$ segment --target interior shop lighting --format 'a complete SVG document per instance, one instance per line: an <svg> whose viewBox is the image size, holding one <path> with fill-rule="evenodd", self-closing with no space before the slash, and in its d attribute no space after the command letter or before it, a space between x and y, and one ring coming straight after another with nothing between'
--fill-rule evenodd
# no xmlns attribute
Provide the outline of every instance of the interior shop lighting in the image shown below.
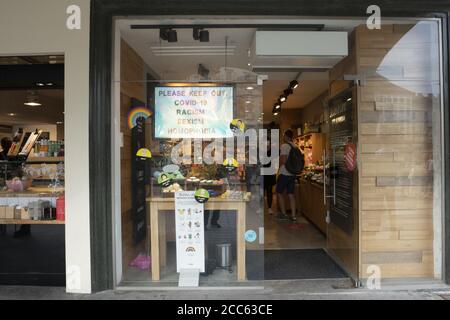
<svg viewBox="0 0 450 320"><path fill-rule="evenodd" d="M291 88L289 88L284 90L284 95L287 97L294 92L293 91Z"/></svg>
<svg viewBox="0 0 450 320"><path fill-rule="evenodd" d="M177 31L170 28L161 28L160 31L160 38L163 40L165 40L171 43L176 42L177 42Z"/></svg>
<svg viewBox="0 0 450 320"><path fill-rule="evenodd" d="M201 28L193 28L193 37L195 40L199 40L201 42L209 42L209 31L205 30L204 30Z"/></svg>
<svg viewBox="0 0 450 320"><path fill-rule="evenodd" d="M17 113L7 113L7 115L12 117L17 115L15 114Z"/></svg>
<svg viewBox="0 0 450 320"><path fill-rule="evenodd" d="M255 88L253 86L249 86L245 88L248 90L252 90Z"/></svg>
<svg viewBox="0 0 450 320"><path fill-rule="evenodd" d="M37 94L34 93L34 92L30 92L32 93L28 94L26 101L24 104L24 105L29 106L40 106L42 105L39 101Z"/></svg>
<svg viewBox="0 0 450 320"><path fill-rule="evenodd" d="M299 85L298 81L294 80L293 79L290 83L289 88L290 86L291 90L295 90Z"/></svg>
<svg viewBox="0 0 450 320"><path fill-rule="evenodd" d="M275 116L277 116L281 110L281 108L277 109L274 108L272 111L272 114Z"/></svg>
<svg viewBox="0 0 450 320"><path fill-rule="evenodd" d="M281 102L285 102L287 99L287 95L286 97L283 93L283 95L280 95L279 100Z"/></svg>
<svg viewBox="0 0 450 320"><path fill-rule="evenodd" d="M281 109L281 103L276 103L273 108L275 110Z"/></svg>

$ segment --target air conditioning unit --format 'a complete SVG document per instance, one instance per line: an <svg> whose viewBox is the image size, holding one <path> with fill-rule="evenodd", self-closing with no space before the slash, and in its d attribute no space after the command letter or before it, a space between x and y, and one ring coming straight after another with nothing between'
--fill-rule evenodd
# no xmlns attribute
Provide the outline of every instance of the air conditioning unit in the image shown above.
<svg viewBox="0 0 450 320"><path fill-rule="evenodd" d="M332 31L256 31L251 51L251 60L254 72L275 71L324 71L331 68L348 54L348 36L347 32Z"/></svg>

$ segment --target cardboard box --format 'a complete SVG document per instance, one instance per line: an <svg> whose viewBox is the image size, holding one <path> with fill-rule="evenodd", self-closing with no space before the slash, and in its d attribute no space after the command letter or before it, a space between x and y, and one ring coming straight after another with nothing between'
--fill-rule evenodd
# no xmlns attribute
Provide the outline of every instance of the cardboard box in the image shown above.
<svg viewBox="0 0 450 320"><path fill-rule="evenodd" d="M22 221L23 220L30 220L30 219L29 210L28 212L27 208L23 208L22 206L20 213Z"/></svg>
<svg viewBox="0 0 450 320"><path fill-rule="evenodd" d="M6 207L5 205L1 205L0 208L0 219L6 219Z"/></svg>
<svg viewBox="0 0 450 320"><path fill-rule="evenodd" d="M6 209L6 219L14 219L15 207L16 206L7 206Z"/></svg>

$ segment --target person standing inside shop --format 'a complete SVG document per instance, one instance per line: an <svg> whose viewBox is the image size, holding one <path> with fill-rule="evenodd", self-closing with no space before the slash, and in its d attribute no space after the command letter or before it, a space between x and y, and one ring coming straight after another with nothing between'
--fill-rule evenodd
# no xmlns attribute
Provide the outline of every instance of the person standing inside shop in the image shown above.
<svg viewBox="0 0 450 320"><path fill-rule="evenodd" d="M294 192L295 190L295 183L296 175L300 173L303 169L304 162L302 153L293 142L293 131L288 129L284 132L283 138L284 142L281 146L280 155L280 164L279 173L276 186L276 190L279 207L282 212L278 214L277 218L281 220L288 220L290 219L296 223L296 204ZM286 212L286 208L283 195L287 191L291 209L291 217L288 216Z"/></svg>
<svg viewBox="0 0 450 320"><path fill-rule="evenodd" d="M7 155L10 148L12 144L12 140L7 137L5 137L1 139L1 146L2 150L0 152L0 160L6 160L8 159Z"/></svg>

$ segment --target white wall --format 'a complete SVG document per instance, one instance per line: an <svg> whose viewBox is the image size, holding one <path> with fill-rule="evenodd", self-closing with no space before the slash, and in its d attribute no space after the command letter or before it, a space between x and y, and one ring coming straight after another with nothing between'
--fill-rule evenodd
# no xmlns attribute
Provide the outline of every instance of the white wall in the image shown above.
<svg viewBox="0 0 450 320"><path fill-rule="evenodd" d="M65 54L65 89L64 93L65 109L66 201L66 247L67 291L89 293L91 289L90 248L89 203L89 114L89 32L90 0L0 0L0 55ZM67 30L66 25L66 8L73 4L81 6L81 30Z"/></svg>

